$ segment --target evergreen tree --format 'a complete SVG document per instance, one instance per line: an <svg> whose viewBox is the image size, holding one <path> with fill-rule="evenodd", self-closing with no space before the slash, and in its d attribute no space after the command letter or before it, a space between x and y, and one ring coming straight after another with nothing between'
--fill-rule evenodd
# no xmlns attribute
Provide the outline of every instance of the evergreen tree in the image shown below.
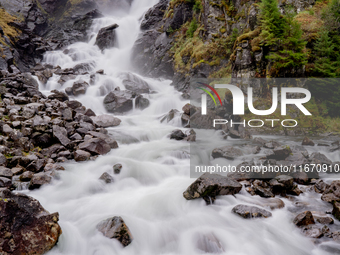
<svg viewBox="0 0 340 255"><path fill-rule="evenodd" d="M314 46L316 59L315 64L314 71L317 76L326 77L335 77L339 76L339 70L340 58L339 53L334 50L335 46L332 40L329 36L329 32L325 29L320 32L320 35L316 42Z"/></svg>
<svg viewBox="0 0 340 255"><path fill-rule="evenodd" d="M266 39L267 43L273 42L274 37L275 38L281 38L283 34L285 22L279 10L277 0L262 0L261 4L260 5L260 17L262 32L262 36Z"/></svg>
<svg viewBox="0 0 340 255"><path fill-rule="evenodd" d="M322 18L324 19L325 25L325 26L329 31L338 33L339 35L340 31L340 0L332 0L327 7L328 8L325 8L322 14Z"/></svg>
<svg viewBox="0 0 340 255"><path fill-rule="evenodd" d="M279 50L273 53L268 57L273 63L274 70L277 72L282 71L283 68L286 71L293 71L297 68L301 67L307 63L307 55L305 51L306 42L302 38L302 31L298 22L294 18L295 14L292 9L286 9L286 16L280 20L283 22L279 24L281 30L282 28L282 33L279 37L276 43L278 44ZM269 1L265 0L263 1Z"/></svg>

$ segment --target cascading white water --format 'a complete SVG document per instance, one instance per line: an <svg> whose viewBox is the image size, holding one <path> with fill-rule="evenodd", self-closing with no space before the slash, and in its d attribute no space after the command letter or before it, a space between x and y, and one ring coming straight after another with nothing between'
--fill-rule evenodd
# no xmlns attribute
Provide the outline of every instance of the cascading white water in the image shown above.
<svg viewBox="0 0 340 255"><path fill-rule="evenodd" d="M302 236L299 230L292 223L293 214L288 210L293 207L294 202L284 198L285 208L273 211L273 217L263 220L245 220L231 213L231 209L239 203L248 204L261 198L251 196L244 189L235 196L220 196L213 205L207 206L203 200L186 201L181 193L195 180L189 178L189 143L170 140L168 134L181 124L178 118L169 123L160 123L160 117L172 109L180 109L188 102L180 99L180 93L170 86L170 81L144 78L157 93L146 95L152 104L143 111L135 110L123 116L121 125L109 130L119 142L119 149L112 150L108 155L98 157L94 162L64 164L66 171L60 173L60 179L38 190L26 193L38 199L45 208L51 212L59 212L63 233L57 246L50 251L49 255L61 254L74 255L118 255L201 254L205 252L235 255L323 255L328 253L313 244L311 240ZM100 86L107 84L108 89L119 86L124 89L118 73L130 70L130 54L133 44L139 33L139 21L145 11L155 4L158 0L134 0L128 15L107 17L95 20L91 31L92 39L87 43L76 43L68 47L70 54L66 55L62 51L48 52L45 56L45 62L65 68L72 67L80 63L91 63L97 69L104 69L106 75L100 76L94 85L89 88L84 96L77 97L84 105L99 114L106 113L102 103L105 92L100 93ZM106 238L96 230L96 226L100 221L113 216L121 216L129 227L134 238L133 243L124 249L116 240ZM99 29L114 23L120 24L117 30L118 47L102 52L94 44ZM120 162L123 166L121 174L115 175L115 183L105 186L98 178L105 171L113 173L112 166ZM65 83L61 88L57 81L61 77L54 75L45 86L41 86L41 90L48 94L51 89L64 89L72 84L78 77ZM299 196L299 201L318 204L325 206L317 194L307 192ZM221 140L216 134L215 137L198 137L198 139L216 139L216 148ZM89 75L81 78L89 80ZM234 141L221 141L225 144ZM330 155L334 161L336 156Z"/></svg>

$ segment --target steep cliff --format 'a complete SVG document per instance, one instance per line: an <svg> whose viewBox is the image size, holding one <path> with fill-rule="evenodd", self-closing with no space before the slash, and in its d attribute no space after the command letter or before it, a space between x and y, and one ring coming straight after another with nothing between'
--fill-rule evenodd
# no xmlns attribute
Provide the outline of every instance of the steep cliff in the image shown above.
<svg viewBox="0 0 340 255"><path fill-rule="evenodd" d="M21 71L27 71L42 59L43 53L49 50L60 49L74 42L88 40L87 32L91 25L93 19L102 17L100 10L107 10L114 11L119 9L121 11L127 10L132 1L128 0L102 0L98 1L90 0L8 0L0 0L0 69L15 73L17 68Z"/></svg>
<svg viewBox="0 0 340 255"><path fill-rule="evenodd" d="M266 1L228 0L162 0L148 11L143 18L141 27L143 31L135 44L132 59L137 70L144 74L161 77L173 78L174 84L180 91L187 92L189 82L192 77L233 78L272 77L295 77L318 76L315 72L315 54L316 50L315 46L327 21L325 13L331 4L326 1L315 4L315 0L283 1L276 2L271 0ZM282 29L276 33L274 27L282 25ZM333 36L334 44L338 40ZM275 22L267 22L266 19L271 20Z"/></svg>

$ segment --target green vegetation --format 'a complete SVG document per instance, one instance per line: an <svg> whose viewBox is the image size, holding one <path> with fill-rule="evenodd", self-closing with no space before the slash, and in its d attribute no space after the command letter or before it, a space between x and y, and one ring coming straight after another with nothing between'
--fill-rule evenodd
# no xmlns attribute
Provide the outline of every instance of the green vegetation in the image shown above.
<svg viewBox="0 0 340 255"><path fill-rule="evenodd" d="M279 12L277 0L263 0L260 6L261 13L260 18L261 29L262 31L260 35L262 39L263 45L271 47L276 47L279 49L269 55L268 59L273 63L269 75L274 77L278 77L287 72L291 73L295 73L298 68L302 68L307 62L307 56L305 48L306 44L302 37L303 32L299 23L294 18L295 14L292 8L285 8L286 15L284 16Z"/></svg>
<svg viewBox="0 0 340 255"><path fill-rule="evenodd" d="M193 18L186 33L187 36L192 38L194 34L195 31L197 30L198 26L196 18Z"/></svg>
<svg viewBox="0 0 340 255"><path fill-rule="evenodd" d="M314 47L315 51L314 74L321 77L340 77L340 54L334 50L336 46L329 35L330 31L324 30L318 33L320 37L316 41Z"/></svg>
<svg viewBox="0 0 340 255"><path fill-rule="evenodd" d="M3 30L4 31L4 35L10 39L13 42L15 38L19 35L19 31L17 29L10 25L10 23L16 21L17 19L17 18L11 15L5 10L2 8L0 8L0 26ZM5 40L0 34L0 44L5 45ZM1 49L1 45L0 47Z"/></svg>

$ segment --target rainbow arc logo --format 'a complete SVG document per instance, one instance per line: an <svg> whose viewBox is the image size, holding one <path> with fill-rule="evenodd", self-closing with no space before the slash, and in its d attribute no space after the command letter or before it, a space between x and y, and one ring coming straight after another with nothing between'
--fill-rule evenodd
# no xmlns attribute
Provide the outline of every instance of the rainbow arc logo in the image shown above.
<svg viewBox="0 0 340 255"><path fill-rule="evenodd" d="M217 97L222 107L222 101L219 95L215 89L211 86L207 84L200 82L197 83L203 85L211 90ZM217 103L214 97L207 89L203 88L200 87L199 89L203 90L205 92L211 97L215 104L216 107L217 105Z"/></svg>

